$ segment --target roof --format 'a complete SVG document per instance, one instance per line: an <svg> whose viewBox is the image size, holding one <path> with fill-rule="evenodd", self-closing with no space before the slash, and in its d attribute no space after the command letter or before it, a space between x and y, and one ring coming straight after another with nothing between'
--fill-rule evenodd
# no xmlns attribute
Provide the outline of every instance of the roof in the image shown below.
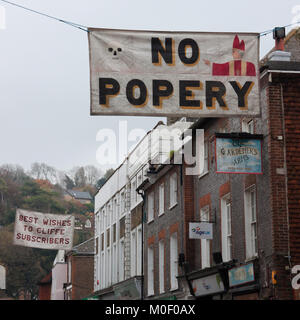
<svg viewBox="0 0 300 320"><path fill-rule="evenodd" d="M87 240L84 242L80 244L73 247L71 251L69 251L69 253L73 253L77 255L85 255L90 254L88 255L94 254L94 238L90 238L92 239Z"/></svg>
<svg viewBox="0 0 300 320"><path fill-rule="evenodd" d="M290 40L292 38L296 35L300 33L300 27L292 29L289 33L288 33L284 39L284 45L288 45L287 44ZM268 58L270 54L276 50L275 45L260 61L260 66L262 66L266 63L268 62Z"/></svg>
<svg viewBox="0 0 300 320"><path fill-rule="evenodd" d="M52 282L52 272L50 272L50 273L46 275L43 279L38 282L38 285L47 284L53 283Z"/></svg>
<svg viewBox="0 0 300 320"><path fill-rule="evenodd" d="M93 200L93 199L89 192L85 192L74 190L67 190L67 193L71 194L70 195L76 199L87 200Z"/></svg>
<svg viewBox="0 0 300 320"><path fill-rule="evenodd" d="M261 71L266 70L264 69L275 70L279 72L287 71L296 72L300 72L300 62L294 61L267 61L265 65L261 68Z"/></svg>

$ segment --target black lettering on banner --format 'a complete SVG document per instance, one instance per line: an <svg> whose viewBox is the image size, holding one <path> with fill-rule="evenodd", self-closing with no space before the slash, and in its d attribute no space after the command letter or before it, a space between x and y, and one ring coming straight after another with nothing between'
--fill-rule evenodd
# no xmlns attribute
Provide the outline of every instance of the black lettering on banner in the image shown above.
<svg viewBox="0 0 300 320"><path fill-rule="evenodd" d="M111 78L99 78L99 99L100 105L105 105L103 106L109 107L108 103L109 103L108 98L112 96L116 96L119 92L120 90L120 86L118 82L115 79Z"/></svg>
<svg viewBox="0 0 300 320"><path fill-rule="evenodd" d="M195 40L189 38L185 38L187 39L183 39L179 44L178 49L178 54L181 61L185 64L189 66L191 66L195 65L198 61L200 57L199 50L199 48ZM192 54L189 58L186 51L187 47L190 47L192 51Z"/></svg>
<svg viewBox="0 0 300 320"><path fill-rule="evenodd" d="M179 81L179 83L180 93L179 91L180 99L180 107L182 108L191 109L195 108L198 109L202 109L203 105L201 101L199 100L193 100L194 96L194 92L189 89L193 88L196 90L201 90L202 88L202 83L199 81L183 81ZM190 98L192 99L187 99Z"/></svg>
<svg viewBox="0 0 300 320"><path fill-rule="evenodd" d="M248 108L248 96L252 89L254 85L254 82L248 81L245 83L243 87L242 87L240 83L236 81L230 81L230 83L236 93L238 97L238 107L241 108Z"/></svg>
<svg viewBox="0 0 300 320"><path fill-rule="evenodd" d="M144 82L138 79L134 79L130 81L129 81L126 88L126 93L127 99L132 105L140 107L145 106L148 97L146 85L145 86ZM140 92L140 94L138 98L137 99L134 95L135 91L138 88Z"/></svg>
<svg viewBox="0 0 300 320"><path fill-rule="evenodd" d="M151 45L152 59L152 63L156 65L161 65L161 57L164 59L165 63L170 65L174 65L174 54L173 45L174 43L172 38L165 38L165 48L163 45L160 39L156 37L152 37L154 38L151 38Z"/></svg>
<svg viewBox="0 0 300 320"><path fill-rule="evenodd" d="M225 108L223 109L228 109L226 102L224 98L226 94L226 89L225 85L221 82L217 81L206 81L206 107L208 108L215 109L216 107L215 105L217 100L220 107Z"/></svg>
<svg viewBox="0 0 300 320"><path fill-rule="evenodd" d="M174 89L172 83L166 80L153 80L153 106L160 108L162 108L162 99L167 98L169 98L172 94Z"/></svg>

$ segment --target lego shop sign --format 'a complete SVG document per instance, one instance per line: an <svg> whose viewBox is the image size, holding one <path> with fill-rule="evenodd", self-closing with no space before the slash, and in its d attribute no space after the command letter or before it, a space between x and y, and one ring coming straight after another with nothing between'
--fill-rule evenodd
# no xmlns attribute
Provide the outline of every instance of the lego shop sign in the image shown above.
<svg viewBox="0 0 300 320"><path fill-rule="evenodd" d="M14 234L14 244L27 247L58 250L70 250L73 244L74 222L74 217L70 215L65 215L47 214L43 213L17 209Z"/></svg>
<svg viewBox="0 0 300 320"><path fill-rule="evenodd" d="M189 239L209 239L209 240L213 239L213 230L212 223L204 222L200 222L198 223L189 223Z"/></svg>
<svg viewBox="0 0 300 320"><path fill-rule="evenodd" d="M217 33L137 31L123 30L97 29L90 28L88 33L89 41L90 67L90 83L91 115L175 116L208 117L260 116L259 85L259 38L257 33Z"/></svg>

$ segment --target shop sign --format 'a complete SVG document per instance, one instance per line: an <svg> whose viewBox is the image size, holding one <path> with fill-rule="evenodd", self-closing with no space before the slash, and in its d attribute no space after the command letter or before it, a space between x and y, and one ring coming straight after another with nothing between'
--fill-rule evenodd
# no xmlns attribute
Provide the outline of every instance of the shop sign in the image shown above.
<svg viewBox="0 0 300 320"><path fill-rule="evenodd" d="M246 174L262 174L262 139L246 139L228 138L216 137L216 172L219 173Z"/></svg>
<svg viewBox="0 0 300 320"><path fill-rule="evenodd" d="M220 293L224 292L224 285L222 281L221 277L219 273L202 278L198 279L192 281L193 290L194 290L196 296L212 295L213 294Z"/></svg>
<svg viewBox="0 0 300 320"><path fill-rule="evenodd" d="M228 271L229 279L229 283L230 287L232 287L248 283L254 281L254 268L253 263L251 263L246 265L233 268Z"/></svg>
<svg viewBox="0 0 300 320"><path fill-rule="evenodd" d="M200 223L189 223L189 239L213 239L213 230L212 223L202 222Z"/></svg>

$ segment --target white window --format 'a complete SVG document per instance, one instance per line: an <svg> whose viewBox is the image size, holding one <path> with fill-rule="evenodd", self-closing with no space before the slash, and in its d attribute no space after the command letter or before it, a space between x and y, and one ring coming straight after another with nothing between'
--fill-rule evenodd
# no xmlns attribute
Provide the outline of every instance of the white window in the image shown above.
<svg viewBox="0 0 300 320"><path fill-rule="evenodd" d="M117 200L115 197L113 204L112 220L112 223L115 223L117 218L118 218L118 207Z"/></svg>
<svg viewBox="0 0 300 320"><path fill-rule="evenodd" d="M226 262L231 260L232 258L232 242L231 221L231 207L230 198L231 197L227 196L222 198L221 203L221 217L222 221L221 225L222 239L222 253L223 261Z"/></svg>
<svg viewBox="0 0 300 320"><path fill-rule="evenodd" d="M177 204L177 173L173 173L170 177L170 208L171 208Z"/></svg>
<svg viewBox="0 0 300 320"><path fill-rule="evenodd" d="M105 210L102 210L101 221L101 232L104 231L106 224Z"/></svg>
<svg viewBox="0 0 300 320"><path fill-rule="evenodd" d="M107 279L107 286L110 286L111 284L111 278L112 274L111 269L111 251L109 248L107 251L107 257L106 261L107 273L106 271Z"/></svg>
<svg viewBox="0 0 300 320"><path fill-rule="evenodd" d="M136 204L137 200L136 184L136 180L134 180L131 184L131 207L132 207Z"/></svg>
<svg viewBox="0 0 300 320"><path fill-rule="evenodd" d="M252 134L254 134L254 123L253 119L251 120L247 119L249 120L243 120L242 123L242 132L246 132Z"/></svg>
<svg viewBox="0 0 300 320"><path fill-rule="evenodd" d="M148 279L147 286L148 296L154 295L154 253L153 246L149 246L151 247L148 247Z"/></svg>
<svg viewBox="0 0 300 320"><path fill-rule="evenodd" d="M117 282L117 269L118 265L117 252L116 242L113 246L112 261L112 271L113 273L112 278L112 282L113 284Z"/></svg>
<svg viewBox="0 0 300 320"><path fill-rule="evenodd" d="M121 194L120 205L120 215L122 216L124 214L125 210L125 194L124 190Z"/></svg>
<svg viewBox="0 0 300 320"><path fill-rule="evenodd" d="M170 274L171 290L175 290L178 289L178 282L177 278L178 274L178 250L177 233L173 233L170 238Z"/></svg>
<svg viewBox="0 0 300 320"><path fill-rule="evenodd" d="M163 214L165 210L164 209L164 183L162 183L161 185L160 183L159 190L159 215Z"/></svg>
<svg viewBox="0 0 300 320"><path fill-rule="evenodd" d="M165 265L164 248L164 240L160 240L159 243L159 293L163 293L165 291L164 276Z"/></svg>
<svg viewBox="0 0 300 320"><path fill-rule="evenodd" d="M109 219L110 221L109 216L107 208L105 212L104 210L105 227L108 227L109 225Z"/></svg>
<svg viewBox="0 0 300 320"><path fill-rule="evenodd" d="M85 223L85 228L91 228L91 222L88 218Z"/></svg>
<svg viewBox="0 0 300 320"><path fill-rule="evenodd" d="M137 275L141 275L142 273L141 267L142 263L141 264L142 254L142 233L141 228L140 226L137 230Z"/></svg>
<svg viewBox="0 0 300 320"><path fill-rule="evenodd" d="M133 231L131 233L131 275L132 277L136 275L136 257L137 259L136 250L136 244L137 246L136 237L136 233L137 232Z"/></svg>
<svg viewBox="0 0 300 320"><path fill-rule="evenodd" d="M209 147L208 141L205 141L204 144L204 168L203 173L202 175L208 172L208 164L209 160L208 153L208 145Z"/></svg>
<svg viewBox="0 0 300 320"><path fill-rule="evenodd" d="M121 240L120 241L119 259L120 263L119 266L119 281L123 281L124 279L124 239L123 239Z"/></svg>
<svg viewBox="0 0 300 320"><path fill-rule="evenodd" d="M72 270L71 257L69 257L68 262L68 283L71 283L72 281L72 276L71 278Z"/></svg>
<svg viewBox="0 0 300 320"><path fill-rule="evenodd" d="M98 236L101 229L101 221L99 212L96 216L96 222L94 228L95 226L95 236Z"/></svg>
<svg viewBox="0 0 300 320"><path fill-rule="evenodd" d="M210 266L210 240L206 239L201 239L201 263L202 269L211 267ZM209 206L206 206L200 210L200 218L201 222L208 222L209 220Z"/></svg>
<svg viewBox="0 0 300 320"><path fill-rule="evenodd" d="M148 196L148 223L154 220L154 192L151 192Z"/></svg>
<svg viewBox="0 0 300 320"><path fill-rule="evenodd" d="M257 232L256 209L256 192L255 187L252 187L245 191L245 227L246 249L246 258L248 259L257 256Z"/></svg>
<svg viewBox="0 0 300 320"><path fill-rule="evenodd" d="M105 288L106 285L105 280L105 259L104 250L101 255L101 272L102 270L101 275L101 283L100 281L101 288Z"/></svg>
<svg viewBox="0 0 300 320"><path fill-rule="evenodd" d="M142 172L138 175L138 179L137 186L140 186L142 182Z"/></svg>

